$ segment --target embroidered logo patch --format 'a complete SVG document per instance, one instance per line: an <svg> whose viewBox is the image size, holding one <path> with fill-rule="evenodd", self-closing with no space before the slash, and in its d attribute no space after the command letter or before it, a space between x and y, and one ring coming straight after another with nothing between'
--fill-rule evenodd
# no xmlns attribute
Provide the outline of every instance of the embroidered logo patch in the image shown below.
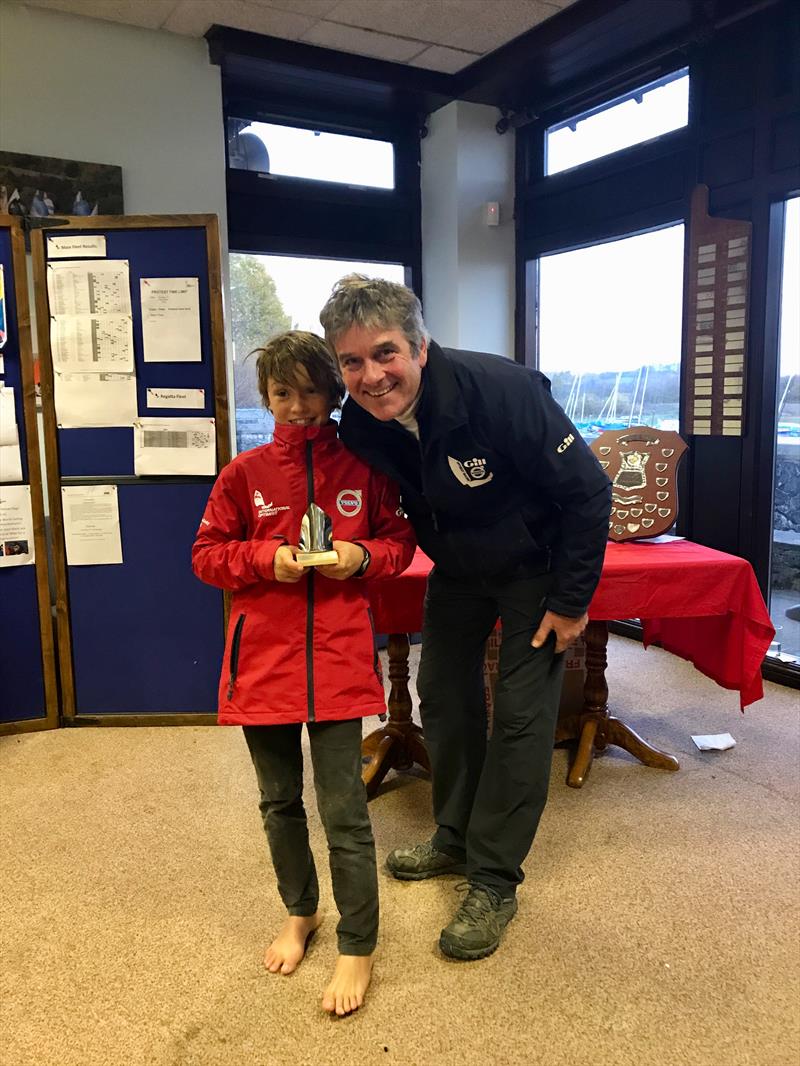
<svg viewBox="0 0 800 1066"><path fill-rule="evenodd" d="M453 474L462 485L469 487L476 487L487 484L493 477L493 473L487 469L487 459L475 457L464 461L448 456L448 463Z"/></svg>
<svg viewBox="0 0 800 1066"><path fill-rule="evenodd" d="M344 489L338 495L336 501L336 505L339 512L345 517L352 517L360 513L362 506L362 490Z"/></svg>
<svg viewBox="0 0 800 1066"><path fill-rule="evenodd" d="M573 443L575 439L574 434L568 434L558 446L556 450L560 454L566 451L569 446Z"/></svg>
<svg viewBox="0 0 800 1066"><path fill-rule="evenodd" d="M283 505L275 506L272 501L265 503L262 493L256 489L253 495L253 500L257 513L257 518L269 517L273 516L279 512L289 510L289 505Z"/></svg>

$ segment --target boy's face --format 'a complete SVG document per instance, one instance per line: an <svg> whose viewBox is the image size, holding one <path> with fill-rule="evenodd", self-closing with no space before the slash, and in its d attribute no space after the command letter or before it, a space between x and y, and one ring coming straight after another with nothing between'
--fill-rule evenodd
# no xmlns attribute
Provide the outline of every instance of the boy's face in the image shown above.
<svg viewBox="0 0 800 1066"><path fill-rule="evenodd" d="M329 398L310 379L305 368L298 364L293 384L284 384L276 381L270 376L268 380L268 396L269 406L277 424L284 425L317 426L326 424L330 419L332 408Z"/></svg>

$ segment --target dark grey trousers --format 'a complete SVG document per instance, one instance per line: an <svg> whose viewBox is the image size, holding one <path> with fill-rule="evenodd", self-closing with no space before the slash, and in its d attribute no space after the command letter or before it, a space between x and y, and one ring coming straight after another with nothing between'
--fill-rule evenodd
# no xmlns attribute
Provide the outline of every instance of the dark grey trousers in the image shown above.
<svg viewBox="0 0 800 1066"><path fill-rule="evenodd" d="M538 651L529 645L545 611L545 598L552 578L547 574L509 579L452 579L434 571L428 581L418 686L421 717L432 767L434 816L437 826L433 841L435 847L466 861L467 878L510 897L524 877L521 866L530 849L546 802L563 672L563 654L556 655L553 635ZM499 617L503 626L492 735L487 741L487 719L482 668L486 641Z"/></svg>
<svg viewBox="0 0 800 1066"><path fill-rule="evenodd" d="M333 892L340 918L337 928L339 954L369 956L375 949L378 927L378 895L375 848L361 773L361 719L307 724L318 809L327 837ZM261 794L260 808L281 897L290 915L309 916L317 911L319 891L314 859L309 846L307 819L302 797L303 767L300 724L265 726L242 727L253 760Z"/></svg>

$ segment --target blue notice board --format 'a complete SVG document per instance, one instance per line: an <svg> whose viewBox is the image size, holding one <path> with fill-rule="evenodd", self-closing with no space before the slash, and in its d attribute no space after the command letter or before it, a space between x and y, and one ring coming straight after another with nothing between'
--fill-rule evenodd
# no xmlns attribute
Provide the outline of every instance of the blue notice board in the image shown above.
<svg viewBox="0 0 800 1066"><path fill-rule="evenodd" d="M22 230L18 222L10 219L0 223L0 260L3 288L0 386L13 389L15 421L18 433L22 480L7 484L26 487L30 491L35 559L33 564L0 566L0 732L55 727L58 715L54 655L47 576L47 556L44 532L43 502L36 433L27 431L34 425L33 374L28 318L24 244ZM6 554L6 541L0 535L0 553Z"/></svg>
<svg viewBox="0 0 800 1066"><path fill-rule="evenodd" d="M171 720L171 716L206 716L216 712L218 680L224 645L225 607L223 593L197 581L191 570L191 548L215 476L135 475L132 425L60 428L53 389L54 374L48 327L39 322L45 431L51 479L56 580L68 609L59 613L60 667L65 718L132 724ZM215 216L124 216L77 219L33 234L34 277L48 313L47 270L50 237L102 235L106 259L128 263L138 418L215 418L217 469L229 460L226 383L217 221ZM201 358L196 361L144 362L140 281L144 278L198 278ZM123 562L91 565L68 564L61 489L81 485L116 485ZM203 390L202 408L148 408L147 389Z"/></svg>

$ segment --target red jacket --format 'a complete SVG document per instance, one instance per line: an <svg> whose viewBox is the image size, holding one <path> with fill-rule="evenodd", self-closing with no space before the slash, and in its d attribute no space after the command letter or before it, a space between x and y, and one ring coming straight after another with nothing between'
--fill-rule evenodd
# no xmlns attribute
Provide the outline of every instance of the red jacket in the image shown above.
<svg viewBox="0 0 800 1066"><path fill-rule="evenodd" d="M273 567L274 553L282 543L298 544L301 520L312 498L332 519L333 539L362 543L371 553L368 578L397 576L411 563L415 544L413 531L402 511L396 486L384 475L367 466L340 443L334 423L319 427L276 425L273 443L242 453L221 471L212 491L192 551L193 572L204 582L234 592L219 691L219 723L259 725L347 719L386 711L365 579L332 580L312 571L296 583L276 582Z"/></svg>

